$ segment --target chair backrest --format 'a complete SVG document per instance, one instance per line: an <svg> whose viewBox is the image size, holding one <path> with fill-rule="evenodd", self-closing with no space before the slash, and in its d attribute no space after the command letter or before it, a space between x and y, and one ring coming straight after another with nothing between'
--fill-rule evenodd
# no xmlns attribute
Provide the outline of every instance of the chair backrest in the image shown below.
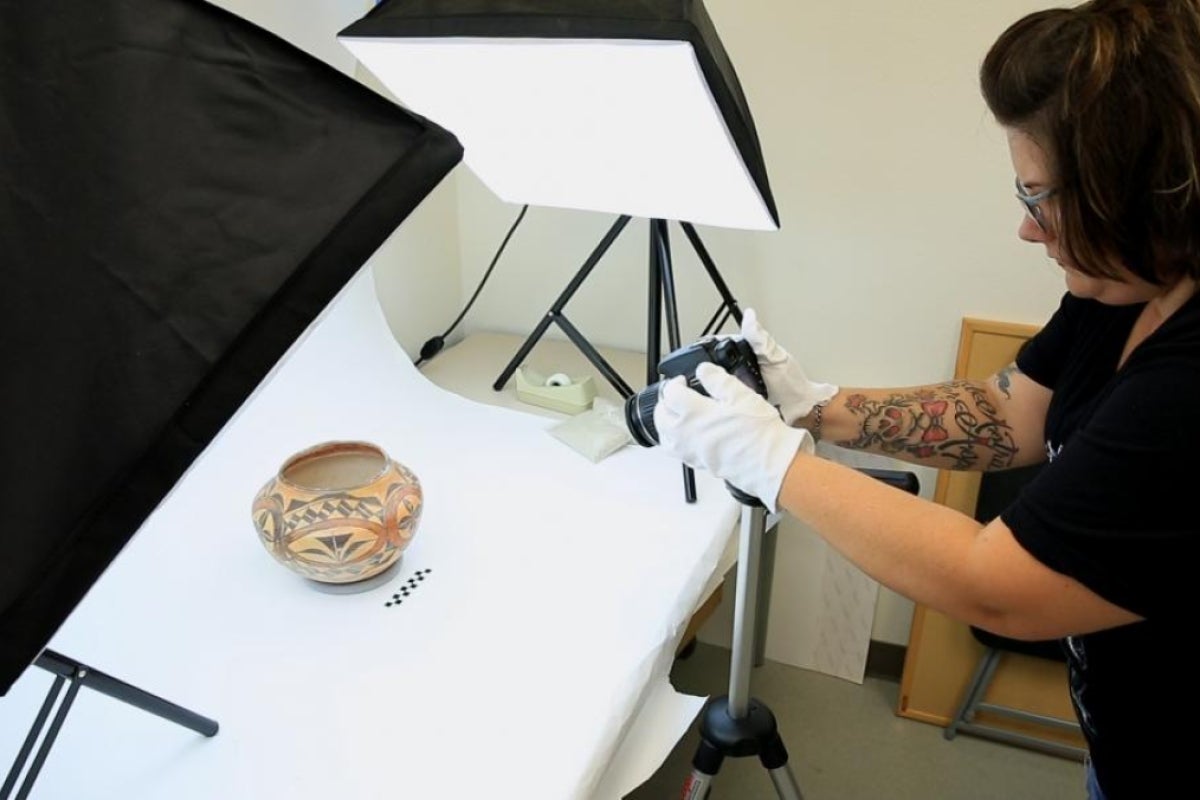
<svg viewBox="0 0 1200 800"><path fill-rule="evenodd" d="M1000 471L983 472L975 509L974 518L981 523L987 524L997 517L1019 494L1022 488L1034 478L1045 467L1044 463Z"/></svg>

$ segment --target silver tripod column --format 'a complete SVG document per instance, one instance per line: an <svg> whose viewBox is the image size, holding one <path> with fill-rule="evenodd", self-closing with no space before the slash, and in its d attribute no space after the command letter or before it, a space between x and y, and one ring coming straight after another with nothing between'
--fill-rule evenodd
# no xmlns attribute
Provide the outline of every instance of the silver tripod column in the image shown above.
<svg viewBox="0 0 1200 800"><path fill-rule="evenodd" d="M717 772L726 757L756 756L767 770L781 800L803 800L797 783L788 765L788 757L773 714L765 705L750 696L750 677L755 655L755 635L760 594L759 589L763 539L767 530L767 511L760 506L743 505L741 515L729 695L712 698L701 711L701 741L693 761L693 770L683 787L682 800L706 800Z"/></svg>

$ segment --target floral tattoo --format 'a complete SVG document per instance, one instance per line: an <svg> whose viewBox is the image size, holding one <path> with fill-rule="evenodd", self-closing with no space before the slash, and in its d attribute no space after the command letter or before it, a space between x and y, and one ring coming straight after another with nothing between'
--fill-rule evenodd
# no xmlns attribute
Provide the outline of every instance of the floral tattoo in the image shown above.
<svg viewBox="0 0 1200 800"><path fill-rule="evenodd" d="M852 414L863 419L862 432L858 439L839 443L857 449L871 448L887 454L902 455L921 460L931 459L946 460L950 469L977 469L1000 470L1011 466L1018 451L1010 426L1002 419L982 386L966 381L957 381L905 394L894 394L882 400L870 399L859 393L846 398L846 407Z"/></svg>

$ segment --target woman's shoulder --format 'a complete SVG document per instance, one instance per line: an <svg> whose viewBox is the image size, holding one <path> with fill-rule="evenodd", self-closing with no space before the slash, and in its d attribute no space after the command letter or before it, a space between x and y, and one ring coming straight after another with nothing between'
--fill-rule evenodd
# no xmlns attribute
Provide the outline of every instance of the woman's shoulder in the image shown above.
<svg viewBox="0 0 1200 800"><path fill-rule="evenodd" d="M1108 305L1093 299L1076 297L1068 292L1063 294L1058 307L1043 329L1057 331L1059 335L1070 337L1083 336L1091 339L1100 331L1131 324L1140 312L1143 304L1120 306Z"/></svg>
<svg viewBox="0 0 1200 800"><path fill-rule="evenodd" d="M1030 343L1030 350L1040 351L1046 355L1038 360L1050 360L1065 365L1069 362L1086 361L1098 358L1097 369L1109 361L1109 352L1115 347L1118 353L1141 306L1110 306L1091 299L1080 298L1064 292L1058 308Z"/></svg>

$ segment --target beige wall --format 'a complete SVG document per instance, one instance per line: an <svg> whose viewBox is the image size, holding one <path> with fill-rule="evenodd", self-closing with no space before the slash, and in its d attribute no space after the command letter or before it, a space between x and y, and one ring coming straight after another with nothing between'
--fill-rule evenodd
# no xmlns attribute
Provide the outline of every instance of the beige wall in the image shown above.
<svg viewBox="0 0 1200 800"><path fill-rule="evenodd" d="M1042 4L1025 0L895 2L891 0L708 0L707 7L737 70L755 118L783 225L778 233L753 233L702 228L702 235L740 302L758 309L764 322L816 378L848 385L912 385L951 376L961 317L970 316L1037 323L1047 319L1063 289L1057 268L1014 236L1021 212L1012 194L1012 174L1002 133L990 119L977 93L976 72L987 47L1009 22ZM410 351L449 322L470 294L519 208L502 203L461 167L376 256L377 282L394 331ZM535 208L529 214L464 327L528 332L611 223L611 216ZM631 225L567 312L596 343L640 347L644 336L645 226ZM769 655L788 662L814 629L813 581L806 566L824 560L821 542L790 520L782 532ZM333 34L369 3L344 0L298 5L267 0L224 0L226 4L348 70ZM718 299L674 228L684 338L699 331ZM912 605L884 590L878 598L872 638L905 644ZM926 494L932 491L933 475L922 474Z"/></svg>

